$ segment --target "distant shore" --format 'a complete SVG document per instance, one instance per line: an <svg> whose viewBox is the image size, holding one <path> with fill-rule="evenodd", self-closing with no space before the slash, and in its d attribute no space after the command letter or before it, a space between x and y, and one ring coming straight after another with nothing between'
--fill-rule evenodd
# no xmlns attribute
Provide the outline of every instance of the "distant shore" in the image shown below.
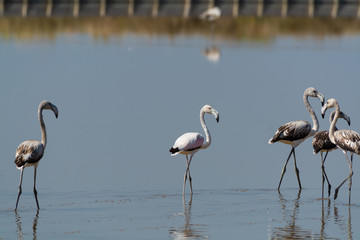
<svg viewBox="0 0 360 240"><path fill-rule="evenodd" d="M332 36L357 35L360 33L360 19L305 18L295 17L264 17L260 18L253 16L252 17L222 18L213 23L206 22L196 18L168 17L96 17L83 17L79 18L67 17L29 17L25 18L19 17L8 17L0 18L0 38L5 39L15 39L19 41L31 41L39 38L51 41L59 34L71 35L74 34L86 34L91 36L96 39L106 40L111 37L120 38L130 34L143 35L150 37L162 35L171 39L178 36L184 36L198 35L230 41L248 41L252 42L256 41L265 42L270 41L278 36L287 35L295 37L311 37L322 38Z"/></svg>

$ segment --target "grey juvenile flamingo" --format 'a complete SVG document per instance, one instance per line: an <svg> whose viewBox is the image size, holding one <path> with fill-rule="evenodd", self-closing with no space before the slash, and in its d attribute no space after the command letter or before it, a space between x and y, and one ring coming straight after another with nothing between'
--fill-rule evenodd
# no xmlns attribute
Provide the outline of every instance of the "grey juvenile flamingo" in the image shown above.
<svg viewBox="0 0 360 240"><path fill-rule="evenodd" d="M47 143L47 137L45 125L43 118L42 112L44 109L48 110L52 110L57 118L58 116L58 111L57 107L48 101L43 101L39 104L38 111L38 116L40 124L42 137L41 142L34 140L30 140L22 142L18 147L16 151L15 160L16 167L21 170L20 176L20 180L15 210L17 210L19 199L22 192L22 181L24 168L32 166L34 167L34 185L33 190L38 210L39 206L37 195L36 184L36 173L38 164L44 153L45 148Z"/></svg>
<svg viewBox="0 0 360 240"><path fill-rule="evenodd" d="M313 87L310 87L305 90L303 95L303 99L305 106L309 112L313 122L313 128L311 128L311 124L306 121L293 121L285 124L280 127L276 132L274 136L268 141L269 145L278 141L292 146L290 153L283 167L278 187L279 191L282 181L283 177L286 171L286 167L291 156L293 153L295 169L300 190L302 188L301 183L299 175L299 171L297 167L295 153L295 148L305 140L314 135L318 131L319 127L318 120L313 110L308 101L308 97L315 97L319 99L323 105L324 100L324 96Z"/></svg>
<svg viewBox="0 0 360 240"><path fill-rule="evenodd" d="M324 198L324 184L325 178L326 178L328 185L328 195L330 198L331 189L331 185L328 179L324 166L328 153L329 152L333 150L337 149L337 146L330 141L329 136L329 131L325 130L326 131L320 131L315 134L312 140L313 152L316 155L319 151L321 154L321 158L322 180L322 198ZM342 118L346 120L349 126L350 126L350 117L344 113L340 111L340 118ZM333 111L330 115L329 120L331 124L335 114L335 111ZM324 159L323 157L323 152L326 152ZM337 131L336 125L335 127L335 131Z"/></svg>
<svg viewBox="0 0 360 240"><path fill-rule="evenodd" d="M355 153L360 156L360 136L357 132L350 130L335 130L335 126L338 119L340 115L340 107L336 99L329 99L326 103L321 110L322 116L324 117L326 110L331 108L335 108L335 115L333 120L331 123L329 130L329 137L332 143L336 144L344 153L349 166L350 172L348 176L335 190L334 199L336 199L340 188L349 178L349 205L351 201L351 189L352 183L351 178L353 174L352 166L353 156L354 152ZM351 161L349 161L347 153L349 151L351 155Z"/></svg>

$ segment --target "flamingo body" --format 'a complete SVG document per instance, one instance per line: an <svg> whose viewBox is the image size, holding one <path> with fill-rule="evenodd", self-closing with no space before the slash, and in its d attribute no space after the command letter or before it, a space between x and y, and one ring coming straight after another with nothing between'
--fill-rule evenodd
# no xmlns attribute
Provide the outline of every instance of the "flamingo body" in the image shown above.
<svg viewBox="0 0 360 240"><path fill-rule="evenodd" d="M214 7L207 9L207 10L202 13L201 13L199 17L202 19L210 21L213 21L217 19L221 16L221 11L219 7Z"/></svg>
<svg viewBox="0 0 360 240"><path fill-rule="evenodd" d="M337 148L336 144L332 143L329 137L329 131L327 130L323 130L325 131L320 131L315 134L312 140L313 149L313 153L316 154L319 152L329 152L333 150L338 149ZM350 117L344 113L340 112L339 118L342 118L346 120L349 126L350 126L351 122ZM329 119L330 123L331 123L334 117L335 113L335 111L333 111L330 116ZM335 131L337 131L338 130L335 125Z"/></svg>
<svg viewBox="0 0 360 240"><path fill-rule="evenodd" d="M300 120L298 121L293 121L285 124L280 127L279 128L275 134L274 137L269 140L269 145L278 141L287 144L291 145L295 147L299 145L301 143L306 139L314 134L314 131L310 131L312 130L311 125L309 122Z"/></svg>
<svg viewBox="0 0 360 240"><path fill-rule="evenodd" d="M312 142L313 148L313 153L316 154L320 152L329 152L333 150L337 149L337 146L331 142L328 136L329 132L330 131L324 130L326 131L321 131L316 133L313 138Z"/></svg>
<svg viewBox="0 0 360 240"><path fill-rule="evenodd" d="M15 163L17 168L20 169L23 167L27 167L32 166L38 163L42 157L43 156L45 147L44 146L41 142L34 140L28 140L30 141L25 141L21 143L18 147L16 151L15 159Z"/></svg>
<svg viewBox="0 0 360 240"><path fill-rule="evenodd" d="M204 142L204 137L199 133L194 132L190 132L182 135L176 140L173 146L170 150L172 156L176 155L180 153L185 155L194 153L198 151L200 149Z"/></svg>
<svg viewBox="0 0 360 240"><path fill-rule="evenodd" d="M339 130L334 132L335 142L338 147L345 151L349 151L357 154L360 155L360 135L356 132L352 130Z"/></svg>

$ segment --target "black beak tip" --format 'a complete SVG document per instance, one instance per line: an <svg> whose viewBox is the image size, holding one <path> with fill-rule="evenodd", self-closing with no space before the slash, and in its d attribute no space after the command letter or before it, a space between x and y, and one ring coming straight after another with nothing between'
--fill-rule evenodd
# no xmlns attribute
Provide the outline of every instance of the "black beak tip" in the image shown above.
<svg viewBox="0 0 360 240"><path fill-rule="evenodd" d="M324 120L325 115L326 114L321 114L321 115Z"/></svg>
<svg viewBox="0 0 360 240"><path fill-rule="evenodd" d="M219 122L219 117L218 118L217 116L216 121Z"/></svg>

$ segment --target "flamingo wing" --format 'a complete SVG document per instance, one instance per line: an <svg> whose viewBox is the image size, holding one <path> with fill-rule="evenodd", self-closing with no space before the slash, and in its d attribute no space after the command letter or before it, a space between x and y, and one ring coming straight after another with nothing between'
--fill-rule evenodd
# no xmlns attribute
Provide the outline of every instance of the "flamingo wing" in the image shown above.
<svg viewBox="0 0 360 240"><path fill-rule="evenodd" d="M339 130L334 133L335 137L336 145L340 147L342 149L348 151L357 152L355 153L359 152L359 146L360 136L357 132L350 130Z"/></svg>
<svg viewBox="0 0 360 240"><path fill-rule="evenodd" d="M312 140L313 150L314 154L316 154L320 151L330 151L336 148L337 148L336 145L331 142L329 138L328 131L320 131L315 134Z"/></svg>
<svg viewBox="0 0 360 240"><path fill-rule="evenodd" d="M15 157L15 161L14 161L17 167L20 168L29 164L31 165L36 163L42 158L44 151L44 146L41 142L35 141L26 141L21 143L17 149Z"/></svg>
<svg viewBox="0 0 360 240"><path fill-rule="evenodd" d="M204 139L204 137L199 133L189 132L191 133L186 133L181 136L176 140L174 145L173 146L170 150L173 156L181 152L187 151L191 151L195 150L199 148L203 145Z"/></svg>
<svg viewBox="0 0 360 240"><path fill-rule="evenodd" d="M305 121L293 121L283 125L278 129L273 138L269 140L269 143L273 143L279 141L286 141L290 142L305 138L307 137L311 130L311 126L309 122Z"/></svg>

